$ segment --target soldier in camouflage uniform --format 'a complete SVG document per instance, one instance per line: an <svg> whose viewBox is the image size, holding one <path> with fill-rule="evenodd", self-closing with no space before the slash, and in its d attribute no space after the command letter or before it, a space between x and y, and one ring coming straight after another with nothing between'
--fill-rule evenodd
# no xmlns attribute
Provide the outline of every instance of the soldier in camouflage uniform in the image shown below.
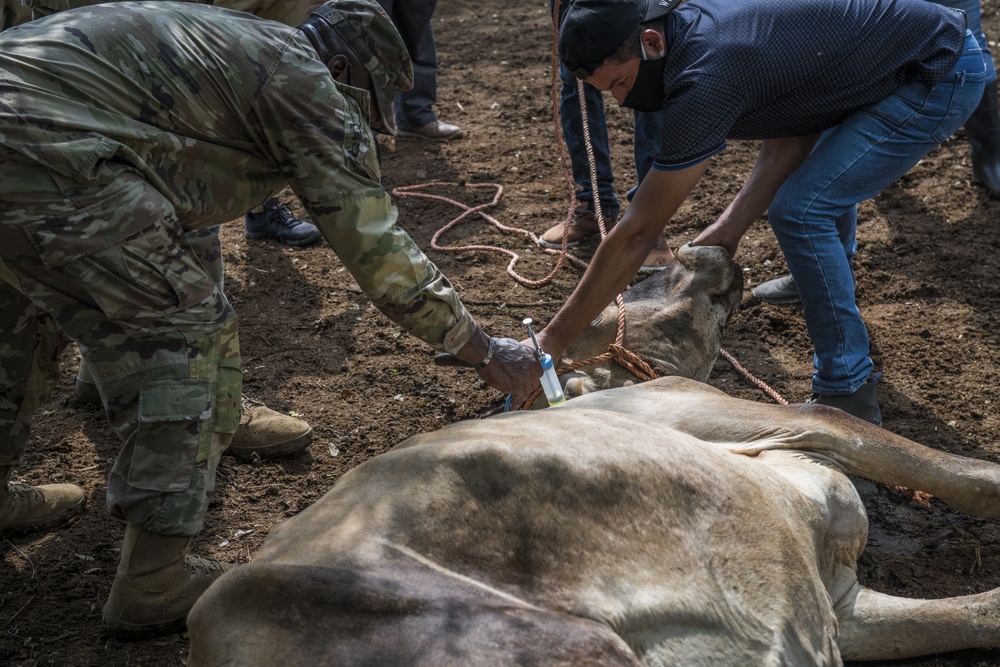
<svg viewBox="0 0 1000 667"><path fill-rule="evenodd" d="M297 218L276 196L247 212L245 218L247 239L276 239L289 246L304 246L314 244L321 236L321 231L308 221ZM310 11L323 3L313 0L179 0L217 6L246 12L297 27L306 17ZM60 11L121 0L0 0L18 4L8 11L11 20L0 23L0 28L10 27L29 20L47 16ZM85 391L89 388L89 370L85 366L81 368L81 383L77 386ZM259 417L275 423L279 415L270 410ZM233 442L242 441L247 427L240 427ZM94 398L93 392L77 395L85 400ZM303 447L308 443L308 438L304 438ZM298 424L299 430L305 424Z"/></svg>
<svg viewBox="0 0 1000 667"><path fill-rule="evenodd" d="M243 458L285 456L303 451L312 442L312 428L304 421L273 410L258 401L244 399L239 424L226 453ZM319 3L311 0L203 0L199 4L209 4L251 13L294 26L298 26ZM65 10L102 3L108 0L6 0L4 19L0 24L3 29ZM272 213L255 216L264 216L265 236L276 232L286 243L303 244L317 239L321 232L310 223L296 219L275 198L263 204ZM218 227L189 231L188 242L197 253L203 265L221 286L223 277L222 257L217 235ZM84 361L80 366L76 384L76 397L82 401L101 406L102 401L88 364Z"/></svg>
<svg viewBox="0 0 1000 667"><path fill-rule="evenodd" d="M280 22L290 26L298 26L306 19L310 11L323 3L312 0L179 0L179 1L210 5L246 12L266 19ZM39 18L70 9L118 1L120 0L3 0L7 2L28 5L28 18ZM18 21L9 25L16 25L22 21Z"/></svg>
<svg viewBox="0 0 1000 667"><path fill-rule="evenodd" d="M53 362L57 326L74 338L91 367L112 425L124 444L109 478L107 502L111 514L128 522L121 560L103 616L114 631L145 633L178 628L197 596L229 566L188 554L190 538L200 530L219 459L238 423L241 382L236 320L230 304L189 243L190 232L226 222L290 184L335 251L378 309L413 335L476 366L485 381L505 392L524 397L537 385L541 370L530 349L514 340L489 338L464 308L449 282L396 224L397 211L382 186L372 127L391 134L393 94L411 83L411 71L405 48L388 18L372 0L331 0L317 9L298 29L218 7L147 2L81 8L15 27L0 35L0 303L14 317L0 324L0 351L6 358L0 380L0 466L12 466L20 459L42 377L39 368ZM41 527L79 509L83 494L72 485L24 486L0 499L0 529Z"/></svg>

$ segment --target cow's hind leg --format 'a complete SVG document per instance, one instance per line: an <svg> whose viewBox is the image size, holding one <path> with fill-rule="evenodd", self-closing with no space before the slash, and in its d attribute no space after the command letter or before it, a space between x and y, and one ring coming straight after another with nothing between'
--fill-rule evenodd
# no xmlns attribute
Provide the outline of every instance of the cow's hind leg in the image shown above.
<svg viewBox="0 0 1000 667"><path fill-rule="evenodd" d="M708 442L717 442L732 451L752 455L771 449L800 450L831 459L846 473L884 483L898 485L932 494L956 509L974 516L1000 518L1000 465L993 462L954 455L924 446L834 408L815 404L772 405L732 398L708 386L678 378L665 378L642 386L642 390L626 394L606 392L607 400L599 393L586 398L593 402L605 400L613 409L655 419ZM647 394L660 394L660 400L650 400Z"/></svg>
<svg viewBox="0 0 1000 667"><path fill-rule="evenodd" d="M816 405L780 406L802 422L809 452L825 455L836 462L846 473L884 483L898 485L932 494L957 510L975 516L990 518L1000 518L1000 465L989 461L960 456L930 448L851 416L839 410Z"/></svg>
<svg viewBox="0 0 1000 667"><path fill-rule="evenodd" d="M844 660L892 660L972 648L1000 648L1000 588L980 594L940 599L909 599L882 594L860 586L850 572L853 583L835 607L838 620L838 643Z"/></svg>
<svg viewBox="0 0 1000 667"><path fill-rule="evenodd" d="M255 563L235 569L215 583L197 604L188 621L192 644L188 664L194 667L220 664L305 666L320 665L405 665L409 667L490 667L506 665L584 667L637 667L640 663L628 646L608 626L583 618L539 608L468 582L412 567L345 568L267 563Z"/></svg>

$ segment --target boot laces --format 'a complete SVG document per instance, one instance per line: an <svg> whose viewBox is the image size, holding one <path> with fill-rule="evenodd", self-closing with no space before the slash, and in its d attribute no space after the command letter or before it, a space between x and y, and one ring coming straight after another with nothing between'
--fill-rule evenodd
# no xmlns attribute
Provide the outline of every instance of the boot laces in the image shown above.
<svg viewBox="0 0 1000 667"><path fill-rule="evenodd" d="M16 483L8 486L10 496L14 497L18 500L23 500L27 497L29 501L43 502L44 498L39 490L32 486L27 484Z"/></svg>
<svg viewBox="0 0 1000 667"><path fill-rule="evenodd" d="M218 560L198 556L186 555L183 570L185 573L190 568L192 576L197 576L200 571L204 570L204 577L209 578L219 576L225 572L223 564Z"/></svg>
<svg viewBox="0 0 1000 667"><path fill-rule="evenodd" d="M300 222L291 212L287 206L279 203L276 208L276 212L280 221L284 226L289 227L297 226Z"/></svg>
<svg viewBox="0 0 1000 667"><path fill-rule="evenodd" d="M570 223L571 227L580 228L584 231L588 231L591 229L599 229L596 215L588 208L582 205L577 207Z"/></svg>
<svg viewBox="0 0 1000 667"><path fill-rule="evenodd" d="M241 411L246 411L254 407L265 407L265 403L263 402L248 396L245 394L241 394Z"/></svg>

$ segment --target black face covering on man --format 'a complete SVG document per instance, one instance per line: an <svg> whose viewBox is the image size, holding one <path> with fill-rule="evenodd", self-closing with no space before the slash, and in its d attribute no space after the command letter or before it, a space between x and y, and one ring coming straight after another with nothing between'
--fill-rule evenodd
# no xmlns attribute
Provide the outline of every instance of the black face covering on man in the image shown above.
<svg viewBox="0 0 1000 667"><path fill-rule="evenodd" d="M629 93L622 102L621 106L639 111L648 112L656 111L662 108L665 98L665 90L663 84L663 73L666 62L665 55L662 51L658 60L647 60L645 48L641 49L643 60L640 64L634 83Z"/></svg>

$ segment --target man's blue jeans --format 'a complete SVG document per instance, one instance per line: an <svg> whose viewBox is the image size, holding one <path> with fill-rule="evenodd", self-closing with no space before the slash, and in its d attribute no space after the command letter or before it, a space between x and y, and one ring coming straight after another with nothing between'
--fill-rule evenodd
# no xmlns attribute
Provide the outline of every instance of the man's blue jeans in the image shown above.
<svg viewBox="0 0 1000 667"><path fill-rule="evenodd" d="M591 203L593 199L590 170L585 141L576 79L567 69L560 67L562 82L560 106L560 115L563 133L570 158L573 178L578 187L576 198ZM620 205L614 189L614 178L611 162L607 126L602 93L590 85L584 85L588 124L595 159L600 199L604 216L611 221L617 218ZM629 200L650 168L658 152L663 124L662 112L634 112L634 156L637 179L636 184L628 193Z"/></svg>
<svg viewBox="0 0 1000 667"><path fill-rule="evenodd" d="M856 305L853 280L846 242L853 237L853 229L845 229L845 221L853 226L851 212L857 203L874 196L907 172L932 149L962 126L982 97L987 70L979 44L971 32L967 34L963 54L945 80L932 87L919 82L904 86L886 99L856 111L825 136L808 159L782 185L768 211L768 217L798 289L814 351L813 392L832 396L852 393L863 384L873 369L867 332Z"/></svg>
<svg viewBox="0 0 1000 667"><path fill-rule="evenodd" d="M663 112L645 112L635 111L634 116L634 158L637 177L636 184L627 192L627 199L631 202L634 195L645 176L652 167L654 161L659 151L664 122Z"/></svg>
<svg viewBox="0 0 1000 667"><path fill-rule="evenodd" d="M578 201L587 202L593 211L593 193L589 160L586 147L582 115L577 87L577 79L565 67L560 65L560 73L562 82L559 112L563 133L570 159L573 179L577 186L576 197ZM596 168L599 196L604 218L609 221L616 221L620 206L614 187L614 178L611 161L607 126L602 93L591 85L584 84L584 97L587 108L587 121Z"/></svg>

